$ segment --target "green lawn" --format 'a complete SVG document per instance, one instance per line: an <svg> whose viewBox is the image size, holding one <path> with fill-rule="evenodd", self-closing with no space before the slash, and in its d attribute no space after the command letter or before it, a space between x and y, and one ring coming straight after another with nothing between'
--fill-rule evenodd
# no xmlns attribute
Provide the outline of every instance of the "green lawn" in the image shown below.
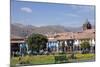
<svg viewBox="0 0 100 67"><path fill-rule="evenodd" d="M76 54L75 57L76 55L77 59L91 59L95 57L95 54Z"/></svg>
<svg viewBox="0 0 100 67"><path fill-rule="evenodd" d="M23 61L27 63L35 65L38 64L51 64L55 62L54 57L53 55L47 55L49 56L45 55L38 55L36 56L28 56L22 57L21 61L19 61L19 57L13 57L11 60L11 65L15 65Z"/></svg>
<svg viewBox="0 0 100 67"><path fill-rule="evenodd" d="M20 63L20 62L24 62L24 63L36 65L39 64L54 64L55 62L54 55L38 55L36 56L26 56L22 57L20 61L19 61L19 57L12 57L11 60L11 65L14 65L15 67L15 65ZM92 59L96 56L93 54L75 54L76 60L85 60ZM69 61L71 61L74 60L69 58L70 56L70 54L65 55L68 57L68 62Z"/></svg>
<svg viewBox="0 0 100 67"><path fill-rule="evenodd" d="M88 60L95 60L95 54L75 54L76 59L69 59L69 62L72 62L74 60L78 62Z"/></svg>

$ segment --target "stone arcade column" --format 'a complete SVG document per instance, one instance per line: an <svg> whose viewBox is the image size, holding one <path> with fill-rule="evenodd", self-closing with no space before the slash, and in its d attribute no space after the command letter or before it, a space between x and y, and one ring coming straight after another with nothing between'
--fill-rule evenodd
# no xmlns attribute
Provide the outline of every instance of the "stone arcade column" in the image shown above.
<svg viewBox="0 0 100 67"><path fill-rule="evenodd" d="M67 53L67 48L68 44L67 46L67 41L65 41L65 50Z"/></svg>
<svg viewBox="0 0 100 67"><path fill-rule="evenodd" d="M26 44L26 49L28 54L28 44Z"/></svg>
<svg viewBox="0 0 100 67"><path fill-rule="evenodd" d="M59 48L60 52L62 52L62 42L61 40L59 46L60 50Z"/></svg>
<svg viewBox="0 0 100 67"><path fill-rule="evenodd" d="M92 39L92 53L95 53L95 41L96 40Z"/></svg>
<svg viewBox="0 0 100 67"><path fill-rule="evenodd" d="M51 43L49 41L47 44L47 49L50 53L51 49Z"/></svg>
<svg viewBox="0 0 100 67"><path fill-rule="evenodd" d="M74 40L74 44L72 44L76 47L74 47L75 51L78 51L79 44L79 40Z"/></svg>
<svg viewBox="0 0 100 67"><path fill-rule="evenodd" d="M28 51L28 45L25 43L21 43L20 46L20 52L21 56L24 56Z"/></svg>
<svg viewBox="0 0 100 67"><path fill-rule="evenodd" d="M23 44L20 44L20 55L23 56L23 52L22 47L23 49Z"/></svg>
<svg viewBox="0 0 100 67"><path fill-rule="evenodd" d="M59 41L57 41L56 44L56 51L58 54L59 50Z"/></svg>
<svg viewBox="0 0 100 67"><path fill-rule="evenodd" d="M54 48L53 49L55 53L57 50L57 41L53 41L53 46Z"/></svg>
<svg viewBox="0 0 100 67"><path fill-rule="evenodd" d="M46 49L48 52L48 41L46 44Z"/></svg>

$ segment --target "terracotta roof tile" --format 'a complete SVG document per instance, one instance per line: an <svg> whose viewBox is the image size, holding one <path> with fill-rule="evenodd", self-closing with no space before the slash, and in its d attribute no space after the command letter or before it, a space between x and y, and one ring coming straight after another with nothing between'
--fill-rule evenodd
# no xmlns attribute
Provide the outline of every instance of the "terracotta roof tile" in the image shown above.
<svg viewBox="0 0 100 67"><path fill-rule="evenodd" d="M86 39L95 38L95 30L93 29L89 29L91 30L86 30L82 32L68 32L62 33L58 33L55 35L48 35L52 37L50 38L53 38L57 40L61 40L74 39ZM49 37L48 38L49 40Z"/></svg>
<svg viewBox="0 0 100 67"><path fill-rule="evenodd" d="M24 37L17 36L13 35L9 36L12 38L10 39L24 39Z"/></svg>

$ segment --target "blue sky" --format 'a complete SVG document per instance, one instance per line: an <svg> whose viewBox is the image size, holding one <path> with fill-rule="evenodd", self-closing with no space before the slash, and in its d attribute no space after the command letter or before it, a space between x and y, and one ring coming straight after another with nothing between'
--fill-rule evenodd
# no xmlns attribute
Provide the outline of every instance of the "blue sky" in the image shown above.
<svg viewBox="0 0 100 67"><path fill-rule="evenodd" d="M75 5L69 4L61 4L47 3L31 2L23 2L19 1L11 0L11 23L19 23L27 25L41 26L52 25L61 25L66 27L68 26L72 27L75 26L73 27L81 26L85 21L87 19L92 23L90 24L95 24L95 6L92 5L92 6Z"/></svg>

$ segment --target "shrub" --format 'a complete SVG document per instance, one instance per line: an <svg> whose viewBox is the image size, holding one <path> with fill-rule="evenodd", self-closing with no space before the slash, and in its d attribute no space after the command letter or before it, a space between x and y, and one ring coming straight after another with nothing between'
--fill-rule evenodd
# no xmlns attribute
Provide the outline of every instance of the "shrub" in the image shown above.
<svg viewBox="0 0 100 67"><path fill-rule="evenodd" d="M83 42L79 45L81 45L82 52L83 54L88 53L89 53L90 47L90 45L88 41L84 41L86 42Z"/></svg>
<svg viewBox="0 0 100 67"><path fill-rule="evenodd" d="M55 58L55 63L64 63L68 62L68 60L66 56L67 55L56 55Z"/></svg>
<svg viewBox="0 0 100 67"><path fill-rule="evenodd" d="M25 56L27 57L20 57L19 60L19 64L31 64L31 60L29 56Z"/></svg>

